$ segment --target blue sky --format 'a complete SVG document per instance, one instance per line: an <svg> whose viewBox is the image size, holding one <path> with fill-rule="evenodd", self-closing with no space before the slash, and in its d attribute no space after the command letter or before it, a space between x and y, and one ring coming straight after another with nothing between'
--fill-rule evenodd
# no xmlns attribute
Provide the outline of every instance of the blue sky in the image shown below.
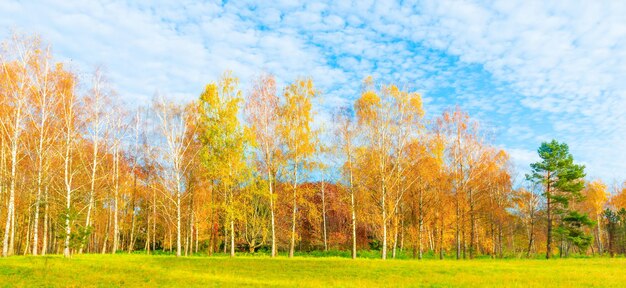
<svg viewBox="0 0 626 288"><path fill-rule="evenodd" d="M609 182L626 180L626 16L626 1L453 1L394 2L390 1L331 1L327 2L265 1L161 1L25 1L5 0L0 3L0 27L5 29L5 36L12 29L38 34L52 46L59 60L69 61L74 69L87 76L97 65L104 65L111 81L120 95L130 103L147 103L156 91L185 102L194 99L206 83L216 79L226 70L231 70L240 78L245 92L251 79L263 71L274 73L282 84L301 76L311 76L324 94L319 100L318 122L327 122L332 108L348 105L357 95L362 78L370 74L382 81L391 81L421 92L426 102L427 116L435 116L445 108L459 104L495 135L494 143L510 152L521 176L530 162L536 160L536 149L541 142L554 138L568 143L576 159L586 165L590 178L601 178Z"/></svg>

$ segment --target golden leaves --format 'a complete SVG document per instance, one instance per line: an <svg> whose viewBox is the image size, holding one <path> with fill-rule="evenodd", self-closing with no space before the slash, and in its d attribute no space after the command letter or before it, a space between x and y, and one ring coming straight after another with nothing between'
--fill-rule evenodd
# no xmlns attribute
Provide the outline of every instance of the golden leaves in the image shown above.
<svg viewBox="0 0 626 288"><path fill-rule="evenodd" d="M600 180L596 180L588 183L586 188L583 192L585 196L585 200L590 206L594 210L593 212L597 214L602 213L604 206L608 199L609 194L607 190L607 186Z"/></svg>
<svg viewBox="0 0 626 288"><path fill-rule="evenodd" d="M286 154L290 158L300 158L303 160L314 153L317 145L316 132L311 129L310 125L313 121L312 102L312 98L316 96L318 92L315 88L311 79L297 79L295 82L287 86L284 91L285 104L279 108L281 119L279 126L279 133L287 146L287 150Z"/></svg>
<svg viewBox="0 0 626 288"><path fill-rule="evenodd" d="M200 130L200 138L203 144L203 162L209 169L211 174L222 182L233 186L241 176L246 167L244 156L246 147L248 145L249 133L239 120L238 116L240 105L242 101L241 92L238 86L239 80L230 72L226 72L219 81L207 84L204 91L200 96L199 108L200 116L199 122Z"/></svg>

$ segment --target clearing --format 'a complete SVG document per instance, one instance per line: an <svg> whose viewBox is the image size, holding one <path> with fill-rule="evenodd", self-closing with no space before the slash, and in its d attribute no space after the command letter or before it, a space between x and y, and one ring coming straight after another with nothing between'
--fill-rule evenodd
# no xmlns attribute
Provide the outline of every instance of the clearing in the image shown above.
<svg viewBox="0 0 626 288"><path fill-rule="evenodd" d="M120 286L199 287L216 286L280 286L317 287L338 286L343 287L402 286L423 286L446 287L452 286L483 287L487 286L528 287L571 287L575 286L618 287L626 284L626 258L590 258L584 259L524 260L520 259L498 260L485 259L471 260L395 260L328 258L297 257L293 259L243 256L232 258L218 256L214 257L187 257L132 255L77 255L70 259L65 259L60 256L35 257L27 256L16 256L0 259L0 287L55 287L90 286L103 287Z"/></svg>

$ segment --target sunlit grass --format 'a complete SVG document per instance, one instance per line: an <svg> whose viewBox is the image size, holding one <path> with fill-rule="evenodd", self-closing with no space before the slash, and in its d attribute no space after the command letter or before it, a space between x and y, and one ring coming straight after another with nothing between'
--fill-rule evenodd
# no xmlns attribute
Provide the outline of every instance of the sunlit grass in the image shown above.
<svg viewBox="0 0 626 288"><path fill-rule="evenodd" d="M610 287L620 287L626 283L626 259L591 258L584 259L525 260L515 259L501 260L481 259L469 261L443 260L395 260L361 259L355 260L334 257L320 258L299 257L292 259L282 257L271 259L265 256L247 256L232 258L222 256L212 257L188 257L129 255L78 255L66 260L60 256L32 257L16 256L0 260L0 286L7 287L62 287L95 286L99 287L122 286L170 286L174 287L241 286L290 286L321 287L332 286L355 287L390 286L425 286L440 287L463 286L474 287L495 286L526 287Z"/></svg>

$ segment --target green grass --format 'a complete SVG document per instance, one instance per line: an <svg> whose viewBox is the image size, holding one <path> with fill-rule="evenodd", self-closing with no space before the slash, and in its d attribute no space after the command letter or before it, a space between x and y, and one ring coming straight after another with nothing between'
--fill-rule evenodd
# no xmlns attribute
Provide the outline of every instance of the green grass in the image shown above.
<svg viewBox="0 0 626 288"><path fill-rule="evenodd" d="M269 259L265 256L215 257L187 257L131 255L78 255L66 260L60 256L32 257L16 256L0 260L0 287L67 287L156 286L160 287L255 286L281 286L318 287L337 286L344 287L405 286L450 287L464 286L473 287L495 286L524 287L620 287L626 284L626 259L590 258L584 259L527 260L513 259L501 260L481 259L469 261L441 260L395 260L361 259L355 260L333 257L319 258L305 257Z"/></svg>

